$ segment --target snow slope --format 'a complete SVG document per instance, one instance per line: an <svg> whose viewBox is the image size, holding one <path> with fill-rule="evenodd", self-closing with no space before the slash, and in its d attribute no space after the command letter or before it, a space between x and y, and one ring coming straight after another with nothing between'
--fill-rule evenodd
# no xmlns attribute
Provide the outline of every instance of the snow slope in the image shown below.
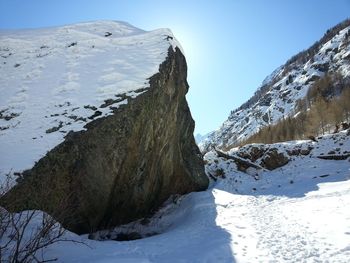
<svg viewBox="0 0 350 263"><path fill-rule="evenodd" d="M308 50L301 52L300 58L293 60L293 58L284 65L276 69L270 76L266 77L262 84L258 89L254 96L247 102L237 109L233 111L225 122L205 140L198 145L202 151L208 151L211 145L221 148L232 146L238 142L248 138L255 133L262 127L278 122L281 118L294 115L297 101L305 97L310 86L319 78L328 72L338 72L345 78L350 76L350 20L346 22L348 26L339 31L329 40L325 42L316 42L315 45Z"/></svg>
<svg viewBox="0 0 350 263"><path fill-rule="evenodd" d="M350 256L350 213L348 208L350 204L350 159L342 160L324 160L316 158L336 149L338 154L346 152L350 149L350 136L344 132L334 135L323 136L318 142L300 141L277 144L271 146L287 150L314 147L309 155L293 156L288 164L272 171L264 170L257 171L259 176L258 181L248 173L239 172L232 161L217 157L214 152L207 153L205 157L207 163L206 168L208 173L215 174L215 170L222 168L226 176L211 182L211 186L207 191L194 193L172 199L146 223L142 223L145 229L156 231L161 234L138 240L121 242L115 241L99 241L89 240L84 236L78 236L68 232L66 237L85 242L86 245L61 242L50 247L45 254L47 258L57 257L59 262L342 262L347 263ZM136 223L113 230L125 232L139 230L140 224ZM235 154L233 150L227 154Z"/></svg>
<svg viewBox="0 0 350 263"><path fill-rule="evenodd" d="M85 130L84 126L92 120L112 114L112 109L127 103L128 99L133 98L146 91L149 86L148 78L158 72L159 66L166 58L169 47L180 47L169 29L160 29L147 32L122 22L106 21L97 21L52 28L9 31L0 31L0 183L5 175L20 172L31 167L51 149L63 141L66 134L70 131Z"/></svg>

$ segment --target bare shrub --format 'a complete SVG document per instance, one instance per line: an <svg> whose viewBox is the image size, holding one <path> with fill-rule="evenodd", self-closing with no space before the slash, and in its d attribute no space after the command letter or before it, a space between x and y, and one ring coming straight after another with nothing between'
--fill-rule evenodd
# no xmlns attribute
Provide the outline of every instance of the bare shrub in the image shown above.
<svg viewBox="0 0 350 263"><path fill-rule="evenodd" d="M65 241L81 243L81 242L65 238L65 234L66 230L52 217L46 213L39 210L30 210L13 213L0 206L0 262L12 263L43 262L57 261L57 258L47 258L45 255L46 249L53 244L61 241ZM9 190L10 182L10 175L8 178L0 187L0 199ZM61 209L65 208L62 201L62 205Z"/></svg>

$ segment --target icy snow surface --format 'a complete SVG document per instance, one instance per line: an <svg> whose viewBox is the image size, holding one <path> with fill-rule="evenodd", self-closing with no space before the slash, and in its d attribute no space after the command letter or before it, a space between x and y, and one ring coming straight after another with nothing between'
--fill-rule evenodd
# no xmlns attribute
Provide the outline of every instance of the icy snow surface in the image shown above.
<svg viewBox="0 0 350 263"><path fill-rule="evenodd" d="M297 141L272 145L282 151L299 147L307 149L310 145L314 148L308 156L293 156L288 164L272 171L259 171L258 181L251 175L237 171L235 164L231 161L219 158L211 151L204 157L207 161L206 170L211 173L220 168L224 169L226 178L211 182L211 186L207 191L192 193L170 202L153 217L145 228L151 228L161 234L138 240L121 242L117 241L95 241L86 239L86 236L78 236L68 232L66 237L85 242L89 246L64 242L56 244L48 249L45 254L49 258L57 257L59 262L216 262L349 262L350 254L350 160L323 160L316 157L336 149L340 153L346 153L350 148L350 137L343 132L336 135L325 136L316 143L308 141Z"/></svg>
<svg viewBox="0 0 350 263"><path fill-rule="evenodd" d="M9 31L0 31L0 171L0 182L5 174L19 172L30 167L51 149L63 141L66 134L70 131L84 130L87 123L95 119L106 116L112 113L111 107L115 108L127 103L127 99L118 95L124 94L129 98L133 98L142 93L149 87L148 78L158 72L160 64L165 60L169 47L180 47L169 29L161 29L148 32L138 29L126 23L110 21L97 21L44 29ZM111 104L103 107L104 101L113 100Z"/></svg>

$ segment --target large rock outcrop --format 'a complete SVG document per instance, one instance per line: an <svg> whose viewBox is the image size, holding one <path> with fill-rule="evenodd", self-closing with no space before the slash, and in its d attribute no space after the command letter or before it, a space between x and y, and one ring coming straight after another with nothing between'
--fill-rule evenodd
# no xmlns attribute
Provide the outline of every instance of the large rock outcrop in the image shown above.
<svg viewBox="0 0 350 263"><path fill-rule="evenodd" d="M208 183L202 159L193 137L194 124L185 98L188 88L186 77L187 71L185 59L180 50L169 47L167 59L160 65L159 72L150 78L150 89L133 99L129 98L128 103L115 109L112 115L94 120L86 125L87 130L67 134L65 141L47 153L47 155L38 161L33 168L24 172L21 181L2 198L1 205L15 210L28 209L39 209L47 211L58 218L68 229L78 233L86 233L128 222L146 216L156 209L172 194L183 194L206 189Z"/></svg>

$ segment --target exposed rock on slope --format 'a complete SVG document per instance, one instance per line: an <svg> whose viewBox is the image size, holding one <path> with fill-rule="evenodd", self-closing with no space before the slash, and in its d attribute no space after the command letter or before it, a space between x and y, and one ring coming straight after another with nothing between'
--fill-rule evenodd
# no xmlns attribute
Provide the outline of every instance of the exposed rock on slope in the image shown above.
<svg viewBox="0 0 350 263"><path fill-rule="evenodd" d="M248 175L247 179L252 177L256 180L261 179L261 175L271 174L275 172L280 176L285 176L280 172L286 167L294 167L296 162L300 162L304 165L307 163L319 162L318 159L323 159L326 164L328 162L324 160L336 160L340 161L345 160L350 161L350 153L349 149L350 143L350 129L338 133L321 136L314 141L308 140L290 141L281 143L267 144L247 144L241 147L235 147L226 152L222 152L218 150L212 150L205 154L204 159L206 162L206 171L214 180L220 178L217 174L231 175L241 179L243 174ZM307 176L313 173L315 166L311 165L307 167ZM235 180L236 185L240 184L239 180ZM290 180L291 178L284 178Z"/></svg>
<svg viewBox="0 0 350 263"><path fill-rule="evenodd" d="M170 46L167 51L167 59L159 66L159 72L149 79L149 88L134 98L125 95L126 103L111 108L111 114L89 122L84 130L68 133L64 141L51 150L30 169L24 172L21 181L10 190L2 200L2 205L8 206L12 205L14 209L25 209L38 208L57 216L67 228L75 232L84 233L124 223L145 216L155 210L172 194L181 194L206 189L208 183L200 153L193 137L194 124L185 98L188 88L186 77L187 71L185 59L179 48ZM116 102L106 99L107 106Z"/></svg>
<svg viewBox="0 0 350 263"><path fill-rule="evenodd" d="M273 72L273 73L264 80L261 86L256 92L253 97L237 109L231 112L231 114L218 130L214 131L206 140L200 143L201 150L206 152L210 150L212 145L223 149L231 147L239 142L249 138L252 135L258 132L261 127L276 123L283 118L296 114L295 110L298 100L305 97L310 86L318 79L328 73L339 73L345 78L350 76L350 20L346 20L333 28L327 31L323 38L308 49L299 53Z"/></svg>
<svg viewBox="0 0 350 263"><path fill-rule="evenodd" d="M236 164L239 171L246 172L247 168L252 168L260 170L266 169L271 170L281 167L287 164L289 160L288 154L282 151L278 148L273 147L269 147L269 145L259 144L250 144L246 145L235 152L234 151L234 155L229 155L218 150L215 151L217 156L229 160L233 160Z"/></svg>

